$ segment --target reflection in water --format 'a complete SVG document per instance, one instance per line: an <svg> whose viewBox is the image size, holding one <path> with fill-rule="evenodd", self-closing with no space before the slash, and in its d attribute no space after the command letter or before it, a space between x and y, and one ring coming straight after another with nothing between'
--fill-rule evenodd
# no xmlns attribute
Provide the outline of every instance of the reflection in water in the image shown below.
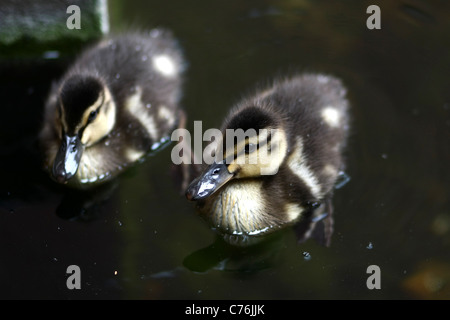
<svg viewBox="0 0 450 320"><path fill-rule="evenodd" d="M335 189L339 189L346 185L350 180L351 179L349 175L346 173L342 171L340 171L334 187Z"/></svg>
<svg viewBox="0 0 450 320"><path fill-rule="evenodd" d="M206 272L210 270L215 270L231 272L242 274L251 274L274 266L279 264L278 255L283 244L283 232L277 232L266 237L255 244L243 247L239 246L235 246L226 241L220 236L209 246L192 253L183 260L183 265L191 271L198 272Z"/></svg>
<svg viewBox="0 0 450 320"><path fill-rule="evenodd" d="M406 279L402 282L402 286L411 293L414 298L419 299L446 300L450 297L450 264L439 260L434 259L429 261L425 261L421 263L414 269L412 273L407 275Z"/></svg>
<svg viewBox="0 0 450 320"><path fill-rule="evenodd" d="M296 237L298 244L302 244L308 240L312 239L322 246L330 246L333 229L333 216L331 200L327 202L311 207L309 211L305 213L302 219L289 228L279 230L268 234L256 236L245 236L224 234L217 230L217 236L215 241L210 245L191 254L183 260L183 265L191 271L200 272L205 272L211 269L225 271L232 271L238 273L254 273L261 270L275 266L279 264L278 254L282 249L285 244L283 240L285 235L292 230ZM303 252L304 260L311 260L311 255L307 252Z"/></svg>
<svg viewBox="0 0 450 320"><path fill-rule="evenodd" d="M117 179L115 179L105 183L105 184L94 187L87 190L83 190L67 188L68 189L62 191L63 195L61 202L56 209L56 215L63 219L74 220L89 221L98 217L99 212L102 205L109 200L117 188L118 184Z"/></svg>

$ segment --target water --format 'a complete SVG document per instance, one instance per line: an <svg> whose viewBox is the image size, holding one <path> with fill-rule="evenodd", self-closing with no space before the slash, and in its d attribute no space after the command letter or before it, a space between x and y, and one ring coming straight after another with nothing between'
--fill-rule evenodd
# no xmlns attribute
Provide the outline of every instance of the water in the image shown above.
<svg viewBox="0 0 450 320"><path fill-rule="evenodd" d="M64 71L66 60L46 59L31 68L2 67L0 82L3 114L0 118L0 252L0 298L117 299L368 299L450 298L450 176L448 163L450 158L450 80L449 23L450 7L446 3L430 1L379 1L382 13L381 30L368 30L366 9L370 2L338 1L204 1L175 1L111 1L111 28L117 31L132 25L144 28L160 25L170 28L179 39L189 62L188 75L183 103L188 115L188 129L192 129L194 120L203 120L203 128L219 126L229 106L256 83L273 75L300 70L326 72L341 77L347 85L352 105L352 133L347 154L347 173L351 180L334 193L334 232L330 248L324 247L311 239L299 245L293 231L289 229L254 247L237 249L229 247L197 216L193 207L177 188L170 159L170 147L166 147L115 181L92 194L68 192L53 185L40 169L34 144L43 102L52 79ZM81 291L66 288L67 267L74 264L81 269ZM378 265L381 271L381 289L369 290L366 285L367 267Z"/></svg>

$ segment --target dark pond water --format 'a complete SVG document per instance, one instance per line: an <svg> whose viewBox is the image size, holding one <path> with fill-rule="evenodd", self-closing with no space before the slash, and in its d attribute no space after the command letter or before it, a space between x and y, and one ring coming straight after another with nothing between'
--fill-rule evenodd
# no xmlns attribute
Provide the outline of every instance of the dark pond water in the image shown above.
<svg viewBox="0 0 450 320"><path fill-rule="evenodd" d="M368 30L366 25L368 1L136 1L110 1L112 30L117 31L130 27L149 28L160 25L170 28L179 39L189 63L183 104L188 114L188 128L192 128L194 120L203 120L203 128L218 127L229 106L257 82L292 70L326 72L342 78L347 85L352 106L352 135L347 153L350 182L334 194L335 230L330 247L323 247L312 239L298 245L293 230L285 230L262 245L241 250L233 250L222 243L176 187L168 147L88 198L57 188L41 171L34 145L44 100L51 80L63 72L65 61L43 61L28 67L2 66L0 77L1 114L0 133L0 298L27 299L376 299L450 299L450 4L444 1L377 1L381 9L381 30ZM69 290L66 285L68 265L79 265L81 272L81 290ZM381 272L381 289L367 289L367 267L377 265Z"/></svg>

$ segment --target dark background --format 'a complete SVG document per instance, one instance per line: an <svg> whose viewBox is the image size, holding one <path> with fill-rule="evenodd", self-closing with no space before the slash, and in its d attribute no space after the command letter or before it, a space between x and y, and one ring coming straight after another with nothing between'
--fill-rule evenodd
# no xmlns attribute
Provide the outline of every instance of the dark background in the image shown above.
<svg viewBox="0 0 450 320"><path fill-rule="evenodd" d="M193 207L179 192L171 164L169 147L128 172L117 181L87 196L56 187L41 170L35 143L44 101L51 81L62 73L71 58L17 65L3 63L0 72L0 298L9 299L450 299L450 140L450 9L448 1L375 1L381 7L381 30L367 30L367 8L374 1L296 1L292 0L270 1L124 1L109 1L111 30L115 32L135 28L148 29L158 25L170 28L179 40L189 63L183 105L188 114L188 128L193 129L193 120L202 120L204 129L219 126L229 107L257 82L293 71L324 72L340 77L347 85L352 107L352 134L347 152L349 183L334 193L335 229L331 247L326 248L311 240L299 245L292 230L287 230L263 246L236 252L224 246L206 224L197 216ZM68 290L66 268L73 263L81 268L81 290ZM372 264L381 268L381 290L370 290L366 287L367 269Z"/></svg>

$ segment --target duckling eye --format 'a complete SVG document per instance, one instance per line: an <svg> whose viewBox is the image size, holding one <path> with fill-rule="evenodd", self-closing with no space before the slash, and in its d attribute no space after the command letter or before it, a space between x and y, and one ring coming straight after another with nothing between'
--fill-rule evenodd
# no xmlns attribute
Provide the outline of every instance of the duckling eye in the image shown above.
<svg viewBox="0 0 450 320"><path fill-rule="evenodd" d="M92 122L96 118L98 113L98 109L93 111L89 114L88 121L88 123Z"/></svg>
<svg viewBox="0 0 450 320"><path fill-rule="evenodd" d="M244 152L247 154L251 153L256 150L256 145L252 143L247 143L249 144L246 144L244 148Z"/></svg>

